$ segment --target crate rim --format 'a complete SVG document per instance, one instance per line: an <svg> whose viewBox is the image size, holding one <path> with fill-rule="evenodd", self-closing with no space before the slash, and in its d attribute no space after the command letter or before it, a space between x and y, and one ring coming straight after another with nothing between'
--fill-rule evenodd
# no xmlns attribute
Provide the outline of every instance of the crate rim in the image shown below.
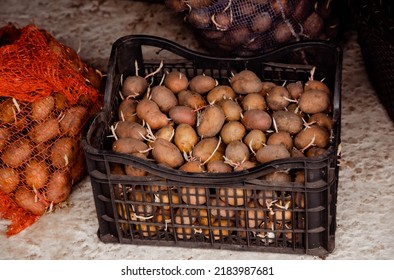
<svg viewBox="0 0 394 280"><path fill-rule="evenodd" d="M110 95L113 85L112 83L116 65L115 61L119 48L123 45L133 41L141 45L163 48L163 43L167 50L194 62L215 60L220 61L225 61L229 63L243 63L248 64L249 61L257 61L269 65L274 58L280 57L284 54L289 52L289 50L294 52L307 47L317 47L329 49L336 53L336 75L335 79L336 83L334 88L333 121L335 123L340 119L340 109L334 110L341 107L340 101L342 64L343 50L341 45L330 41L320 40L297 41L288 43L273 50L257 55L245 57L233 56L215 56L199 51L193 50L180 44L159 36L142 34L133 34L120 37L114 42L112 46L108 63L107 76L107 81L105 85L105 90L103 111L111 111ZM286 67L293 68L300 65L281 63L281 67Z"/></svg>
<svg viewBox="0 0 394 280"><path fill-rule="evenodd" d="M121 45L129 41L140 41L141 44L159 47L162 47L163 42L171 50L179 51L182 54L187 56L184 58L189 58L196 56L203 58L210 59L214 58L220 60L239 61L256 60L263 59L267 57L274 57L278 53L280 54L290 48L295 50L299 48L309 47L311 46L328 48L332 49L336 49L337 52L342 54L343 51L341 46L337 43L329 41L323 40L314 40L290 42L282 46L267 52L261 54L250 56L213 56L208 53L206 53L199 51L193 50L180 44L163 37L153 35L139 34L133 34L120 37L114 42L111 51L111 53L115 52Z"/></svg>
<svg viewBox="0 0 394 280"><path fill-rule="evenodd" d="M313 40L292 42L270 51L262 54L246 57L234 57L224 56L220 57L193 50L182 45L165 38L153 35L137 34L123 36L117 39L112 46L108 63L107 80L105 87L105 91L103 111L110 111L110 93L112 89L112 78L115 72L115 60L119 47L131 41L136 41L143 45L161 48L165 45L167 50L174 52L176 54L194 62L198 60L211 61L211 60L224 61L231 63L246 63L250 61L259 61L259 63L264 63L268 65L272 62L273 58L277 58L291 51L295 52L304 48L317 47L325 48L335 52L336 58L336 64L335 82L333 94L333 123L339 123L340 119L342 74L343 49L338 43L322 40ZM293 68L301 65L281 63L281 67L286 67Z"/></svg>

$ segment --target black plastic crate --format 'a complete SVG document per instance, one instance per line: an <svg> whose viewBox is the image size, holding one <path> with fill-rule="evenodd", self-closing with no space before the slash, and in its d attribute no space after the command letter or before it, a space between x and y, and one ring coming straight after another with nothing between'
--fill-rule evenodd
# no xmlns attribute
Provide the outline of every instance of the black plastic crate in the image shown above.
<svg viewBox="0 0 394 280"><path fill-rule="evenodd" d="M338 178L338 160L340 137L340 107L342 52L338 46L324 42L304 42L296 43L258 57L244 58L216 58L188 50L165 39L141 35L121 37L113 46L109 63L104 106L102 111L93 121L82 143L84 148L88 171L90 176L99 225L98 235L103 242L134 244L226 249L303 254L322 256L329 254L335 248L336 209ZM184 72L189 78L202 73L213 76L222 84L227 83L231 74L246 68L255 71L263 81L270 81L280 84L293 81L307 81L314 66L314 79L324 79L333 94L333 128L329 148L325 154L314 158L301 157L277 160L242 171L230 173L191 173L170 169L136 157L111 151L110 127L116 120L118 106L121 100L119 93L122 77L135 74L135 61L138 62L139 75L153 72L163 59L165 67L154 77L157 84L165 71L175 69ZM139 177L118 174L113 168L118 165L128 165L148 171L149 176ZM273 184L261 178L275 171L286 171L294 180L290 183ZM299 182L295 178L299 172L304 174L304 180ZM201 204L192 204L195 199Z"/></svg>

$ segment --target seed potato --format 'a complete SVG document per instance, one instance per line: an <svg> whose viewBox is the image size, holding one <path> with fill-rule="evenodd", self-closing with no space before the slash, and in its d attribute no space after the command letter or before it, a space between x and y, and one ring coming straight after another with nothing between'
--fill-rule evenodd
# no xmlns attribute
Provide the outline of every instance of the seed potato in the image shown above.
<svg viewBox="0 0 394 280"><path fill-rule="evenodd" d="M323 82L318 80L315 80L311 79L306 82L304 86L304 91L307 91L312 89L316 90L320 90L327 93L327 94L331 94L331 92L327 85Z"/></svg>
<svg viewBox="0 0 394 280"><path fill-rule="evenodd" d="M326 151L326 149L314 146L309 148L308 148L305 153L306 157L317 157L323 155Z"/></svg>
<svg viewBox="0 0 394 280"><path fill-rule="evenodd" d="M301 81L296 81L298 82L293 82L286 85L286 88L290 94L290 97L295 100L297 100L301 95L304 90L304 86Z"/></svg>
<svg viewBox="0 0 394 280"><path fill-rule="evenodd" d="M215 220L215 218L212 214L211 216L206 209L201 208L200 210L199 208L199 215L198 219L199 225L204 226L208 226L212 224Z"/></svg>
<svg viewBox="0 0 394 280"><path fill-rule="evenodd" d="M291 151L293 147L293 139L290 133L283 131L279 131L274 133L269 136L267 141L267 145L279 145L281 144L285 146L288 151Z"/></svg>
<svg viewBox="0 0 394 280"><path fill-rule="evenodd" d="M236 140L237 141L232 141L226 146L225 153L226 160L236 165L236 164L241 163L247 160L249 160L250 154L250 153L249 149L247 145L240 141Z"/></svg>
<svg viewBox="0 0 394 280"><path fill-rule="evenodd" d="M151 129L155 130L165 126L169 124L169 120L167 116L163 113L161 112L159 107L154 101L147 99L143 99L138 102L136 109L136 112L139 119L143 120L149 125Z"/></svg>
<svg viewBox="0 0 394 280"><path fill-rule="evenodd" d="M178 209L175 214L175 224L178 224L191 225L195 222L197 211L196 209L190 208L178 208Z"/></svg>
<svg viewBox="0 0 394 280"><path fill-rule="evenodd" d="M267 105L270 109L274 111L279 110L284 110L289 104L290 94L286 87L282 86L274 86L268 93L266 99Z"/></svg>
<svg viewBox="0 0 394 280"><path fill-rule="evenodd" d="M235 216L235 210L229 209L227 204L221 199L214 198L210 198L208 204L210 206L211 210L211 215L215 217L216 219L221 218L227 219Z"/></svg>
<svg viewBox="0 0 394 280"><path fill-rule="evenodd" d="M8 98L3 101L3 99L1 104L0 102L0 122L6 123L10 124L15 122L18 118L19 113L17 108L12 98Z"/></svg>
<svg viewBox="0 0 394 280"><path fill-rule="evenodd" d="M123 84L121 90L122 95L125 97L132 97L136 98L144 94L148 88L148 84L145 78L144 78L140 76L129 76L124 79Z"/></svg>
<svg viewBox="0 0 394 280"><path fill-rule="evenodd" d="M147 151L149 147L148 146L145 142L132 138L120 138L113 142L112 146L112 150L116 152L128 154L139 153L143 153Z"/></svg>
<svg viewBox="0 0 394 280"><path fill-rule="evenodd" d="M256 14L252 21L252 31L255 33L263 33L270 29L272 24L272 19L268 12L261 12Z"/></svg>
<svg viewBox="0 0 394 280"><path fill-rule="evenodd" d="M59 123L57 119L49 119L49 120L39 123L34 126L29 134L30 139L35 143L38 144L48 141L57 137L60 133L60 128Z"/></svg>
<svg viewBox="0 0 394 280"><path fill-rule="evenodd" d="M252 152L256 152L258 150L263 147L263 146L266 142L266 136L263 132L263 131L256 129L252 129L254 130L250 130L244 138L243 141L249 148Z"/></svg>
<svg viewBox="0 0 394 280"><path fill-rule="evenodd" d="M69 103L65 95L60 93L56 93L52 96L54 96L55 104L55 111L57 112L61 112L65 110L69 107Z"/></svg>
<svg viewBox="0 0 394 280"><path fill-rule="evenodd" d="M0 191L6 194L8 194L14 191L17 187L20 181L20 177L18 172L14 169L13 168L3 167L4 168L0 168Z"/></svg>
<svg viewBox="0 0 394 280"><path fill-rule="evenodd" d="M2 161L7 165L10 167L16 168L20 166L27 161L30 157L33 151L31 142L25 139L19 139L8 146L5 150L1 156Z"/></svg>
<svg viewBox="0 0 394 280"><path fill-rule="evenodd" d="M76 156L78 152L79 146L78 142L74 139L69 137L64 137L57 139L53 144L50 151L50 158L52 166L56 168L63 168L67 166L71 166L74 162L76 158Z"/></svg>
<svg viewBox="0 0 394 280"><path fill-rule="evenodd" d="M269 129L271 127L272 123L272 119L270 115L265 111L256 109L252 109L244 112L243 117L241 123L245 126L247 130L255 130L253 129L265 131Z"/></svg>
<svg viewBox="0 0 394 280"><path fill-rule="evenodd" d="M333 122L331 117L328 114L324 113L318 113L311 115L308 120L308 123L311 124L315 123L325 128L329 131L333 130L332 129Z"/></svg>
<svg viewBox="0 0 394 280"><path fill-rule="evenodd" d="M228 144L233 141L242 141L243 138L246 133L246 129L244 125L241 122L237 121L230 121L225 123L222 127L220 131L220 135L222 139L222 141L226 144Z"/></svg>
<svg viewBox="0 0 394 280"><path fill-rule="evenodd" d="M299 101L299 107L302 112L309 114L313 114L318 113L325 112L329 109L330 103L330 98L328 94L322 90L310 89L311 90L304 91L301 95Z"/></svg>
<svg viewBox="0 0 394 280"><path fill-rule="evenodd" d="M189 13L186 18L189 23L196 28L200 29L204 29L208 27L211 23L210 13L209 13L207 9L191 9Z"/></svg>
<svg viewBox="0 0 394 280"><path fill-rule="evenodd" d="M220 160L224 159L222 158L224 154L224 145L219 144L219 139L215 137L207 137L209 138L204 138L199 141L194 147L192 150L192 156L196 158L202 162L208 162L216 160Z"/></svg>
<svg viewBox="0 0 394 280"><path fill-rule="evenodd" d="M184 159L180 151L176 145L164 139L160 138L157 138L152 144L152 155L154 159L155 159L157 163L165 164L172 168L177 168L180 166L184 163Z"/></svg>
<svg viewBox="0 0 394 280"><path fill-rule="evenodd" d="M178 105L173 107L172 107L169 112L169 116L172 121L176 124L187 124L191 126L195 126L197 122L197 112L188 106Z"/></svg>
<svg viewBox="0 0 394 280"><path fill-rule="evenodd" d="M164 190L160 190L159 192L158 190L158 195L160 203L164 204L161 209L165 210L163 211L168 211L175 206L180 203L180 199L178 195L179 194L172 191L168 192Z"/></svg>
<svg viewBox="0 0 394 280"><path fill-rule="evenodd" d="M224 162L223 160L214 160L216 161L211 161L206 164L206 166L207 172L214 173L229 173L233 171L232 167Z"/></svg>
<svg viewBox="0 0 394 280"><path fill-rule="evenodd" d="M313 12L306 18L304 22L302 22L303 30L304 34L306 35L310 38L316 38L322 33L324 26L324 21L322 17L317 13Z"/></svg>
<svg viewBox="0 0 394 280"><path fill-rule="evenodd" d="M282 13L286 16L290 15L293 11L293 4L287 0L278 0L274 1L269 1L271 2L270 4L273 11L276 15L278 15L282 16Z"/></svg>
<svg viewBox="0 0 394 280"><path fill-rule="evenodd" d="M53 111L55 107L55 100L54 96L51 95L46 97L32 103L31 112L31 119L37 121L41 121L47 118Z"/></svg>
<svg viewBox="0 0 394 280"><path fill-rule="evenodd" d="M129 193L128 195L128 199L132 202L132 208L135 214L139 216L146 217L152 216L155 211L155 206L151 203L155 200L154 199L143 187L133 187Z"/></svg>
<svg viewBox="0 0 394 280"><path fill-rule="evenodd" d="M262 88L260 92L258 93L261 95L265 97L266 97L267 93L274 87L277 86L275 83L267 81L262 81Z"/></svg>
<svg viewBox="0 0 394 280"><path fill-rule="evenodd" d="M120 104L118 108L118 118L120 121L124 121L137 122L138 120L137 114L136 113L137 101L133 99L124 99Z"/></svg>
<svg viewBox="0 0 394 280"><path fill-rule="evenodd" d="M186 187L181 187L180 192L182 199L183 202L189 205L202 205L206 203L207 199L207 189L206 187L202 187L184 186Z"/></svg>
<svg viewBox="0 0 394 280"><path fill-rule="evenodd" d="M241 206L248 202L248 198L251 196L252 192L250 189L234 188L226 187L222 187L218 189L218 193L220 197L223 201L229 205L234 206ZM247 199L245 200L245 195Z"/></svg>
<svg viewBox="0 0 394 280"><path fill-rule="evenodd" d="M39 216L43 215L46 211L46 206L41 200L37 200L36 194L33 190L21 187L15 192L15 202L21 207L29 211L35 215Z"/></svg>
<svg viewBox="0 0 394 280"><path fill-rule="evenodd" d="M215 79L210 76L206 75L197 75L190 80L189 86L190 90L191 90L199 94L205 94L211 90L215 87L217 83Z"/></svg>
<svg viewBox="0 0 394 280"><path fill-rule="evenodd" d="M140 124L132 121L120 121L115 123L114 128L115 135L119 138L133 138L141 141L146 137L147 133L146 129Z"/></svg>
<svg viewBox="0 0 394 280"><path fill-rule="evenodd" d="M56 204L67 200L71 191L72 186L71 177L68 171L64 170L58 170L51 174L45 190L45 196L47 200L51 202Z"/></svg>
<svg viewBox="0 0 394 280"><path fill-rule="evenodd" d="M166 75L164 79L164 85L172 91L172 92L176 94L183 90L187 90L189 83L189 81L185 74L176 70L173 70L167 74Z"/></svg>
<svg viewBox="0 0 394 280"><path fill-rule="evenodd" d="M185 162L181 167L180 165L179 170L186 171L184 172L200 173L205 171L204 165L198 160L192 160Z"/></svg>
<svg viewBox="0 0 394 280"><path fill-rule="evenodd" d="M124 167L124 171L127 175L131 176L140 177L145 176L149 173L147 171L133 166L131 165L125 165ZM140 153L133 153L132 155L139 158L146 159L148 159L147 158L146 154Z"/></svg>
<svg viewBox="0 0 394 280"><path fill-rule="evenodd" d="M156 132L154 135L155 138L161 138L171 142L174 136L175 131L172 123L170 123L170 124L163 127L156 131Z"/></svg>
<svg viewBox="0 0 394 280"><path fill-rule="evenodd" d="M312 146L316 146L321 148L325 148L328 146L329 142L329 132L324 128L318 125L313 125L311 126L306 128L296 135L294 139L294 146L298 149L302 151L303 151Z"/></svg>
<svg viewBox="0 0 394 280"><path fill-rule="evenodd" d="M10 136L10 132L8 128L4 127L0 127L0 152L2 151L4 147L6 147L8 140Z"/></svg>
<svg viewBox="0 0 394 280"><path fill-rule="evenodd" d="M233 20L232 19L232 15L230 12L224 11L222 12L220 12L213 14L211 18L214 25L217 30L224 31L228 30L231 26Z"/></svg>
<svg viewBox="0 0 394 280"><path fill-rule="evenodd" d="M204 97L200 94L196 92L194 92L190 90L182 90L182 91L178 93L179 106L180 105L187 106L193 109L197 109L202 108L207 105L207 103Z"/></svg>
<svg viewBox="0 0 394 280"><path fill-rule="evenodd" d="M225 117L223 109L218 105L214 104L205 108L202 112L199 117L197 126L196 130L198 135L203 138L209 137L213 137L219 133L222 128L225 121Z"/></svg>
<svg viewBox="0 0 394 280"><path fill-rule="evenodd" d="M262 191L258 191L256 195L258 202L263 208L268 208L268 204L269 205L274 201L278 199L278 195L276 191L266 190L260 190Z"/></svg>
<svg viewBox="0 0 394 280"><path fill-rule="evenodd" d="M219 104L223 110L225 117L226 121L238 121L240 120L242 115L242 111L243 111L240 105L235 101L230 99L226 99L219 102Z"/></svg>
<svg viewBox="0 0 394 280"><path fill-rule="evenodd" d="M211 229L212 227L211 233L212 231L212 236L214 240L219 240L228 236L231 234L231 230L227 229L234 226L234 224L233 222L226 219L218 219L213 223ZM204 233L207 238L211 238L210 235L209 231L204 231Z"/></svg>
<svg viewBox="0 0 394 280"><path fill-rule="evenodd" d="M246 95L245 95L243 99L242 100L242 107L244 111L250 110L253 109L266 110L267 106L266 107L266 102L264 97L258 93L250 93Z"/></svg>
<svg viewBox="0 0 394 280"><path fill-rule="evenodd" d="M69 136L75 136L79 134L82 130L83 127L87 121L88 111L87 107L81 106L73 106L67 110L64 116L61 120L60 123L60 127L61 131Z"/></svg>
<svg viewBox="0 0 394 280"><path fill-rule="evenodd" d="M302 130L303 128L303 121L300 115L297 114L291 111L281 110L277 111L272 112L272 119L276 126L276 129L279 131L287 132L292 135L296 134Z"/></svg>
<svg viewBox="0 0 394 280"><path fill-rule="evenodd" d="M240 171L249 169L254 167L258 164L254 161L248 160L244 160L246 161L243 161L235 165L233 170L236 171Z"/></svg>
<svg viewBox="0 0 394 280"><path fill-rule="evenodd" d="M79 148L77 154L76 159L72 165L71 166L69 172L70 170L71 181L72 179L72 184L74 184L82 180L86 174L86 162L84 152L85 151L81 148Z"/></svg>
<svg viewBox="0 0 394 280"><path fill-rule="evenodd" d="M213 104L219 102L219 101L228 99L235 100L236 96L236 94L232 88L230 86L226 85L218 85L210 91L208 93L206 97L207 101L209 104Z"/></svg>
<svg viewBox="0 0 394 280"><path fill-rule="evenodd" d="M293 18L298 22L302 22L313 12L314 8L313 6L314 6L312 2L314 0L297 0L295 5L295 9L293 14L292 15Z"/></svg>
<svg viewBox="0 0 394 280"><path fill-rule="evenodd" d="M226 43L230 44L234 49L234 46L239 46L243 44L244 42L248 42L251 38L251 33L250 35L249 27L245 25L240 25L235 28L225 31L227 36L223 37L224 41L224 43ZM254 89L250 88L248 88L252 90Z"/></svg>
<svg viewBox="0 0 394 280"><path fill-rule="evenodd" d="M257 205L255 205L254 201L250 201L247 206L248 206L249 209L245 210L246 214L246 216L249 228L258 228L260 224L264 221L264 219L266 216L266 210L265 210ZM245 215L245 213L241 213L240 215Z"/></svg>
<svg viewBox="0 0 394 280"><path fill-rule="evenodd" d="M23 175L27 186L37 189L37 190L42 188L45 187L50 175L47 164L43 161L39 161L35 159L34 159L27 163L25 168L23 172Z"/></svg>
<svg viewBox="0 0 394 280"><path fill-rule="evenodd" d="M273 30L273 36L276 42L280 44L283 44L287 42L291 41L294 32L294 28L290 23L289 21L282 21L278 23Z"/></svg>
<svg viewBox="0 0 394 280"><path fill-rule="evenodd" d="M199 140L197 133L193 127L191 125L187 124L180 124L176 127L175 131L174 142L181 152L188 154L190 153Z"/></svg>
<svg viewBox="0 0 394 280"><path fill-rule="evenodd" d="M230 81L232 87L235 92L239 94L243 94L256 93L261 91L262 87L261 81L259 77L253 72L249 70L243 70L232 77Z"/></svg>
<svg viewBox="0 0 394 280"><path fill-rule="evenodd" d="M151 90L151 100L155 102L159 107L161 111L162 112L167 114L171 108L177 105L178 105L178 100L174 93L169 89L163 85L159 85L154 87Z"/></svg>
<svg viewBox="0 0 394 280"><path fill-rule="evenodd" d="M291 176L288 172L282 171L275 171L266 175L265 175L263 179L274 184L285 184L291 182Z"/></svg>
<svg viewBox="0 0 394 280"><path fill-rule="evenodd" d="M158 232L159 228L158 226L152 224L148 224L146 221L145 223L137 224L135 225L136 229L134 229L145 237L155 236Z"/></svg>
<svg viewBox="0 0 394 280"><path fill-rule="evenodd" d="M274 160L287 158L291 157L289 152L285 146L280 144L281 145L267 145L258 150L256 154L256 158L258 162L263 163L269 162Z"/></svg>

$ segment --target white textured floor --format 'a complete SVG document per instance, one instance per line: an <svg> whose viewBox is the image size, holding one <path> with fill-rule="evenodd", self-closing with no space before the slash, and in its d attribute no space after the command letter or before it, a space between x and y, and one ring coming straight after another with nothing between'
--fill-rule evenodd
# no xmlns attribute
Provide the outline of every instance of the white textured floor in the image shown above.
<svg viewBox="0 0 394 280"><path fill-rule="evenodd" d="M326 258L331 260L346 259L394 259L394 123L390 121L368 80L355 34L350 31L343 46L344 51L342 101L342 151L343 165L340 170L337 211L336 249ZM146 2L103 0L93 1L73 0L47 1L41 0L27 1L0 0L0 26L12 21L20 27L32 23L51 32L58 40L76 49L81 48L80 56L89 63L105 72L107 62L113 42L122 36L132 34L147 34L165 37L193 49L200 49L190 31L177 16L160 4ZM0 221L0 259L316 259L312 256L202 249L187 249L175 247L157 247L113 244L104 244L96 236L98 225L88 176L84 181L77 185L69 198L70 206L44 216L36 223L19 234L9 238L5 237L6 221Z"/></svg>

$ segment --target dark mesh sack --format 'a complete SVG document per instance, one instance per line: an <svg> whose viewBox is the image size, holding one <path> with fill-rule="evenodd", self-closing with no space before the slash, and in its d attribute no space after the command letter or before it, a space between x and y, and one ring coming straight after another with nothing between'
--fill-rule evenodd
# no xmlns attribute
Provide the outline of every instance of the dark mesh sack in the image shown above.
<svg viewBox="0 0 394 280"><path fill-rule="evenodd" d="M358 36L358 40L366 66L367 71L372 83L376 89L377 93L389 116L394 122L394 3L390 0L350 0L349 2Z"/></svg>
<svg viewBox="0 0 394 280"><path fill-rule="evenodd" d="M289 42L310 39L329 39L335 37L338 30L339 21L334 12L334 0L190 0L165 0L166 6L175 11L184 15L186 21L194 28L199 39L213 53L242 56L247 56L262 53L276 48Z"/></svg>

